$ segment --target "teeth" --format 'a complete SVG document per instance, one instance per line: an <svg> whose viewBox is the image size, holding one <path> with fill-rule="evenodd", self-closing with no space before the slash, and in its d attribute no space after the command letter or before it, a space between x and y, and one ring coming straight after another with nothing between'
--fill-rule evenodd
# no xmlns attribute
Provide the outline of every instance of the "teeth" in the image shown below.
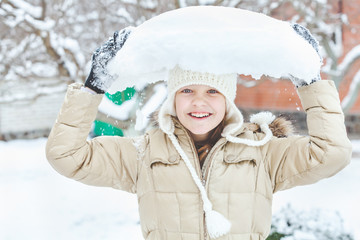
<svg viewBox="0 0 360 240"><path fill-rule="evenodd" d="M207 117L211 114L207 113L190 113L191 116L199 118Z"/></svg>

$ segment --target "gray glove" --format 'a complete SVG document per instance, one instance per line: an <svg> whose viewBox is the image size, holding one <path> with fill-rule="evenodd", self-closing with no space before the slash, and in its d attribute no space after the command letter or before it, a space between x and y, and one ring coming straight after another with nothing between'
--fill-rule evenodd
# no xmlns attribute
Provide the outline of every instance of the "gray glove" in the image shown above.
<svg viewBox="0 0 360 240"><path fill-rule="evenodd" d="M90 73L85 82L85 86L93 90L97 93L102 94L109 88L115 79L115 78L108 73L106 69L108 63L116 54L122 47L127 39L132 30L132 27L128 27L121 30L120 32L116 31L112 37L102 45L93 53L92 58L92 65Z"/></svg>
<svg viewBox="0 0 360 240"><path fill-rule="evenodd" d="M322 62L322 58L319 52L319 45L318 41L314 38L308 29L296 23L292 23L291 25L295 32L306 40L309 44L313 45L312 46L316 51L320 58L321 63ZM290 75L290 79L297 88L299 87L308 85L320 80L321 80L321 77L319 72L318 76L313 79L312 79L310 83L307 83L305 80L297 78L294 76Z"/></svg>

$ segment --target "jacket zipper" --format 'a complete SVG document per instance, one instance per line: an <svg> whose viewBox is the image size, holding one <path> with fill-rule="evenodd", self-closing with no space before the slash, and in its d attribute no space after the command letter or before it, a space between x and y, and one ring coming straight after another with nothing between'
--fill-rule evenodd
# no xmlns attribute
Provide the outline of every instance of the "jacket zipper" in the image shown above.
<svg viewBox="0 0 360 240"><path fill-rule="evenodd" d="M210 161L213 157L215 153L221 146L225 144L226 141L225 141L221 139L214 145L205 159L203 166L203 168L201 170L202 178L203 178L205 183L206 183L207 175L209 171L210 167L212 163L212 161ZM204 186L205 188L205 185Z"/></svg>
<svg viewBox="0 0 360 240"><path fill-rule="evenodd" d="M205 189L206 187L206 181L203 176L198 155L196 149L195 144L193 140L185 129L183 129L186 133L187 138L191 145L192 153L193 151L193 156L195 160L195 169L201 181L201 182ZM205 220L205 213L203 212L203 224L202 222L204 240L208 239L207 238L207 234ZM201 211L203 211L204 210L202 208Z"/></svg>
<svg viewBox="0 0 360 240"><path fill-rule="evenodd" d="M212 159L217 150L224 144L225 144L226 141L219 140L212 148L209 153L206 157L202 168L201 171L202 182L205 189L207 192L206 185L206 181L209 170L213 162L212 163ZM206 227L205 218L205 212L204 215L204 239L207 240L208 235Z"/></svg>
<svg viewBox="0 0 360 240"><path fill-rule="evenodd" d="M206 185L206 179L208 171L212 162L210 160L218 148L223 145L226 141L221 139L213 146L209 153L206 157L202 168L200 167L200 163L198 155L196 149L195 144L193 140L189 135L185 129L183 130L185 131L189 141L190 141L193 154L194 155L195 163L196 170L201 181L201 182L207 192ZM203 212L203 228L204 240L208 240L208 234L206 226L205 217L205 212Z"/></svg>

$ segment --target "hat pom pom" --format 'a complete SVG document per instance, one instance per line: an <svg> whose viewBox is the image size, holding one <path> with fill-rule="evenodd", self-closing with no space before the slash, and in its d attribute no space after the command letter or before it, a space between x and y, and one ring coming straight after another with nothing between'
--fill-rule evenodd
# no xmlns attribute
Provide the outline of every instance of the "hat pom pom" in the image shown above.
<svg viewBox="0 0 360 240"><path fill-rule="evenodd" d="M274 121L275 117L271 112L265 111L266 112L262 112L252 115L250 118L250 122L253 123L258 124L260 126L264 124L270 125L268 124L270 124Z"/></svg>
<svg viewBox="0 0 360 240"><path fill-rule="evenodd" d="M212 210L206 212L206 225L210 238L217 238L226 234L230 231L231 225L230 221L223 216L223 215L216 211Z"/></svg>

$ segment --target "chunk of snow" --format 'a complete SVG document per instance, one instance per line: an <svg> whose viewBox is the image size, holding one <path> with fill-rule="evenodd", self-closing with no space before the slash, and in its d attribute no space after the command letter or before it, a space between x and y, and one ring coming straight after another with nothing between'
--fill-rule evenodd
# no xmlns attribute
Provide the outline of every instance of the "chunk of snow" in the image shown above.
<svg viewBox="0 0 360 240"><path fill-rule="evenodd" d="M121 105L117 105L111 101L111 100L106 97L103 97L101 102L98 108L99 111L106 114L119 120L128 120L136 104L136 98L134 97L131 99L122 103Z"/></svg>
<svg viewBox="0 0 360 240"><path fill-rule="evenodd" d="M289 23L272 18L263 14L235 8L207 6L196 6L183 8L163 13L145 22L134 29L123 47L109 63L108 68L109 73L118 77L108 91L112 93L130 87L139 82L151 83L167 79L168 71L177 65L185 69L203 72L209 72L217 74L236 73L252 76L258 80L264 74L275 78L286 77L290 75L309 81L318 75L321 65L321 61L318 55L311 45L294 31Z"/></svg>

